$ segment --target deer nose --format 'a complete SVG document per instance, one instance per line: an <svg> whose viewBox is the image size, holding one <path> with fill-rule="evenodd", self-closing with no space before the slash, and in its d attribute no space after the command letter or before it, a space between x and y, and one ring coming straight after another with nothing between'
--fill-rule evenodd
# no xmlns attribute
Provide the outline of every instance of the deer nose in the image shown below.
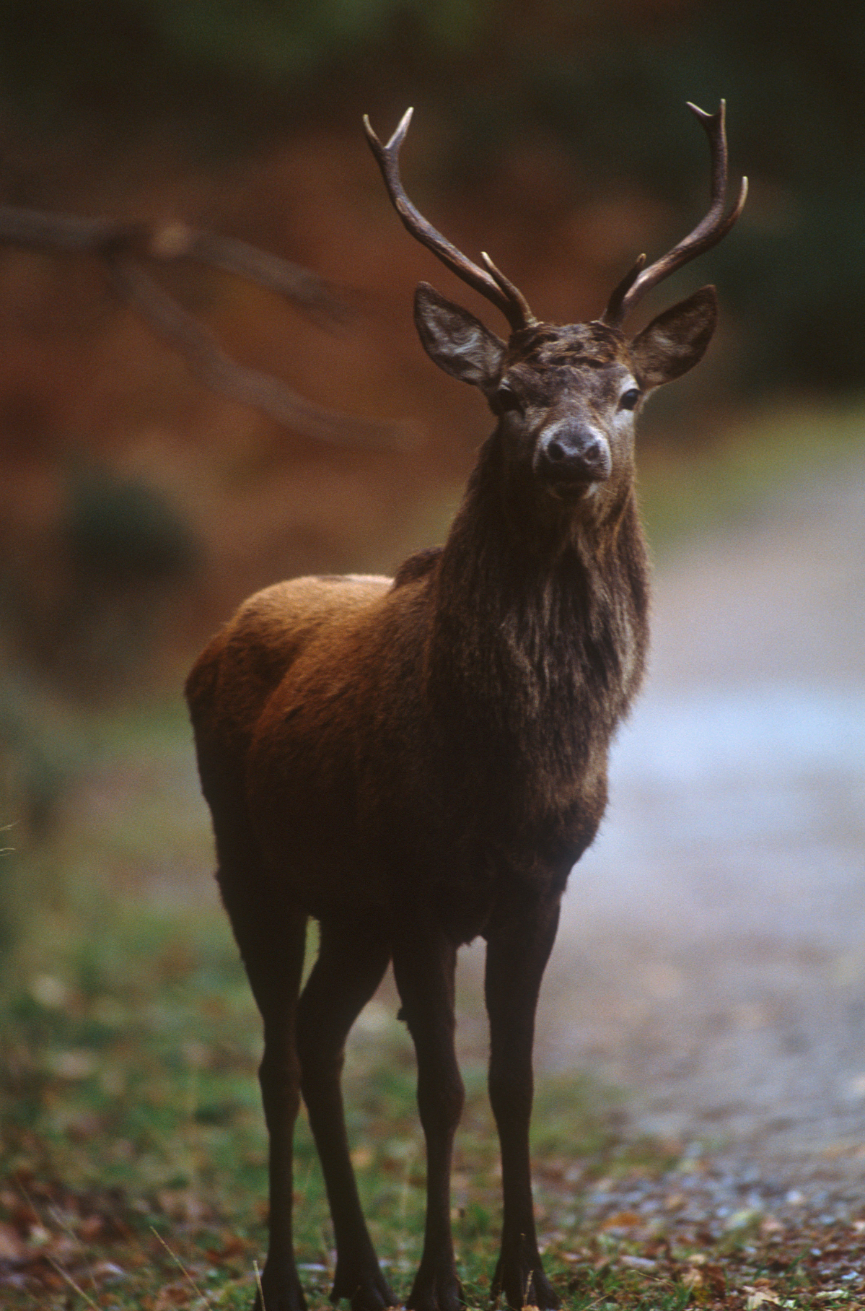
<svg viewBox="0 0 865 1311"><path fill-rule="evenodd" d="M599 431L588 424L565 421L552 425L541 437L537 447L536 466L538 473L557 490L569 487L581 488L588 484L608 480L612 467L610 449L607 441Z"/></svg>

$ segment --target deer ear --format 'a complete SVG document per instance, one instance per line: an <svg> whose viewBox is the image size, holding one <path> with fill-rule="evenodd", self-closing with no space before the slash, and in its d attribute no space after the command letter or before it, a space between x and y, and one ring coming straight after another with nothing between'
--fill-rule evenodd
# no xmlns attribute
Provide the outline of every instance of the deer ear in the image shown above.
<svg viewBox="0 0 865 1311"><path fill-rule="evenodd" d="M428 284L422 282L416 290L414 312L415 321L422 344L432 360L448 374L470 384L483 388L495 382L499 374L506 347L504 343L470 312L444 298Z"/></svg>
<svg viewBox="0 0 865 1311"><path fill-rule="evenodd" d="M658 316L632 341L630 348L640 380L647 389L669 382L683 375L701 360L713 335L717 320L717 296L714 286L706 286Z"/></svg>

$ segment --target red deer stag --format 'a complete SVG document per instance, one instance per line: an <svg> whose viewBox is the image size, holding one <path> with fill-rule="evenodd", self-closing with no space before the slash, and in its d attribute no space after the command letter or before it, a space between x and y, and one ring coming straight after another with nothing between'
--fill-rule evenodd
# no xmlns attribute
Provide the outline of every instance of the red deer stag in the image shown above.
<svg viewBox="0 0 865 1311"><path fill-rule="evenodd" d="M503 1234L493 1288L514 1306L558 1307L559 1301L541 1266L533 1216L528 1143L534 1014L569 871L594 838L605 807L609 741L640 685L647 639L647 559L634 493L634 420L649 392L694 367L705 351L716 323L716 291L707 286L665 312L629 341L621 327L638 297L730 231L745 198L727 210L724 106L713 116L694 109L709 138L712 157L712 208L693 232L649 268L642 258L615 290L600 320L560 326L536 320L523 296L486 257L476 266L431 226L404 195L397 165L409 113L386 146L365 126L392 201L409 232L506 315L511 331L507 343L425 283L416 289L415 318L423 347L444 372L482 389L496 418L444 546L414 554L390 579L362 576L302 578L270 587L249 599L199 658L187 683L202 785L213 816L221 890L264 1023L260 1079L270 1143L270 1244L257 1305L268 1311L299 1311L305 1304L292 1252L292 1135L302 1093L327 1183L337 1254L333 1299L349 1298L354 1311L377 1311L398 1301L377 1262L360 1206L344 1127L340 1075L347 1033L391 962L405 1017L417 1051L419 1111L427 1149L427 1209L422 1259L406 1305L416 1311L455 1311L462 1303L450 1228L449 1175L464 1092L454 1050L454 973L457 948L480 935L487 940L485 991L491 1038L489 1093L500 1137L503 1178ZM299 997L307 917L320 921L320 953Z"/></svg>

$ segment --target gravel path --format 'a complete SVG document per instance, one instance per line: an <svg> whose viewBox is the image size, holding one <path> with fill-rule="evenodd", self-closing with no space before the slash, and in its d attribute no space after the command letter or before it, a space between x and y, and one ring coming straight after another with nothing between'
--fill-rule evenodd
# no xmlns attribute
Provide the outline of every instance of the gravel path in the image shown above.
<svg viewBox="0 0 865 1311"><path fill-rule="evenodd" d="M734 539L708 540L657 570L652 675L638 709L617 745L612 770L612 804L602 835L571 876L563 921L541 1008L538 1056L542 1068L588 1068L628 1089L633 1128L669 1135L716 1162L710 1173L737 1183L722 1209L761 1189L794 1205L822 1205L827 1190L863 1211L865 1174L865 462L856 462L828 481L791 488L739 529Z"/></svg>

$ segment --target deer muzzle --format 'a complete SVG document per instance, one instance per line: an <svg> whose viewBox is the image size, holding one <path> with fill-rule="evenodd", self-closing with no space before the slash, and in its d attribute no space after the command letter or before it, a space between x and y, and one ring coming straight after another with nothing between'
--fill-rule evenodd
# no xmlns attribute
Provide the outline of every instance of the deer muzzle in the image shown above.
<svg viewBox="0 0 865 1311"><path fill-rule="evenodd" d="M586 422L564 419L556 422L543 431L536 446L534 465L536 474L550 491L561 497L583 497L595 484L608 480L613 469L609 444L602 432Z"/></svg>

